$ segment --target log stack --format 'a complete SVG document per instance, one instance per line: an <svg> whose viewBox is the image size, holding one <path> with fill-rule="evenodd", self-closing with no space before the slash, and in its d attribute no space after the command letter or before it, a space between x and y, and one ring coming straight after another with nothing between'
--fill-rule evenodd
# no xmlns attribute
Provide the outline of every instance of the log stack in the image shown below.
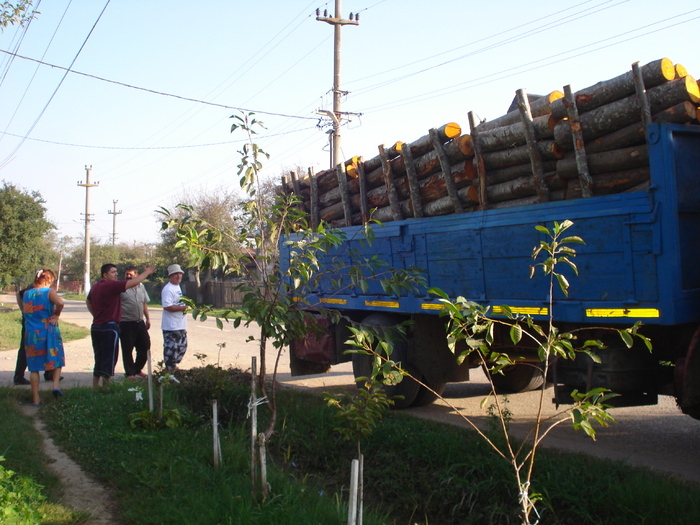
<svg viewBox="0 0 700 525"><path fill-rule="evenodd" d="M372 218L381 222L442 215L639 190L648 188L649 168L645 130L649 122L696 124L700 113L700 90L697 83L682 66L664 57L641 67L634 63L632 70L572 93L569 86L541 97L518 90L516 109L494 120L477 123L470 112L470 134L463 134L459 124L451 123L430 130L428 134L410 143L398 142L389 147L378 146L379 154L368 160L355 156L335 168L297 178L294 173L283 181L284 192L300 194L303 208L310 214L312 225L324 220L335 226L359 225Z"/></svg>

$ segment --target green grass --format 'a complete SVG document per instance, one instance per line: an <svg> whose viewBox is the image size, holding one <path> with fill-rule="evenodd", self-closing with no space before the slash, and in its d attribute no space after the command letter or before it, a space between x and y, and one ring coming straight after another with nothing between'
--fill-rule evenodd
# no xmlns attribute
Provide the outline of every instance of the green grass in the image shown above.
<svg viewBox="0 0 700 525"><path fill-rule="evenodd" d="M41 517L41 523L60 525L77 525L85 522L85 516L74 512L60 504L61 495L59 479L48 467L51 461L42 451L42 440L29 418L22 416L18 405L27 390L3 388L0 392L0 412L3 416L0 420L0 453L5 459L0 465L0 475L3 470L14 472L7 483L0 483L0 523L40 523L26 519L14 521L9 517L3 522L3 512L9 512L10 503L2 498L3 487L11 493L22 494L15 502L14 509L25 505L38 512Z"/></svg>
<svg viewBox="0 0 700 525"><path fill-rule="evenodd" d="M16 311L0 313L0 351L5 350L18 350L21 334L21 314L17 309ZM89 329L68 322L60 321L59 325L63 341L66 342L83 338L88 336L90 332Z"/></svg>
<svg viewBox="0 0 700 525"><path fill-rule="evenodd" d="M146 409L147 401L137 401L127 385L118 382L100 393L86 388L71 388L59 401L46 403L41 411L58 444L94 475L110 484L121 507L120 522L127 524L183 523L300 524L345 523L350 462L357 447L340 439L334 414L320 398L292 390L280 391L277 431L270 444L270 480L273 496L263 503L250 497L246 375L206 368L178 374L182 383L166 385L165 407L182 409L189 426L160 430L132 429L129 415ZM365 524L517 524L517 494L508 465L489 450L474 433L449 425L426 421L400 413L389 413L362 445L365 458ZM670 523L683 525L700 523L700 486L619 463L542 449L539 453L532 490L543 494L545 501L537 506L544 524L611 525ZM213 469L209 401L214 394L221 400L223 467ZM0 418L0 452L5 448L6 418ZM14 466L22 471L24 462L13 455ZM0 397L6 396L10 389L0 390ZM263 421L268 410L261 409ZM11 433L31 431L14 429Z"/></svg>

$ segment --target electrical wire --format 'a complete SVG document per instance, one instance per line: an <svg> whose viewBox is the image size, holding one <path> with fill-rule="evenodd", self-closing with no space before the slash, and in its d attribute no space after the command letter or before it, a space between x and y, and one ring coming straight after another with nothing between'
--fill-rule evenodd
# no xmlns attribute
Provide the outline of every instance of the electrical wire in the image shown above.
<svg viewBox="0 0 700 525"><path fill-rule="evenodd" d="M74 64L79 56L107 8L112 0L108 0L97 19L93 25L80 48L76 54L69 67L65 72L62 78L37 118L20 142L14 149L0 164L0 169L2 169L13 157L15 153L19 150L38 123L48 108L64 81L70 69Z"/></svg>

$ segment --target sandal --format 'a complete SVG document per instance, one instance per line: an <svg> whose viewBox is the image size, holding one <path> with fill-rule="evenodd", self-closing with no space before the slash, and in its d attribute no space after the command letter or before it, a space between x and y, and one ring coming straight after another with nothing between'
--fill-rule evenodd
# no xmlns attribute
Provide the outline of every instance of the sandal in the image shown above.
<svg viewBox="0 0 700 525"><path fill-rule="evenodd" d="M56 399L63 396L63 394L61 390L59 389L53 389L53 394Z"/></svg>

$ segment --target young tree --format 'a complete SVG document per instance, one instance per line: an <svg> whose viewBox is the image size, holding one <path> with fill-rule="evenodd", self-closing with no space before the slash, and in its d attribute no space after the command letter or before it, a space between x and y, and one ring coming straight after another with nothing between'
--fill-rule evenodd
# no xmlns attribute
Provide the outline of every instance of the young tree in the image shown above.
<svg viewBox="0 0 700 525"><path fill-rule="evenodd" d="M0 259L2 266L0 270L0 285L4 286L18 282L22 277L33 273L42 260L42 256L46 254L48 246L44 241L45 235L56 227L46 219L45 202L39 192L24 190L10 183L3 181L0 191Z"/></svg>
<svg viewBox="0 0 700 525"><path fill-rule="evenodd" d="M10 25L16 24L23 26L34 18L39 13L31 8L33 4L33 0L20 0L16 2L5 1L0 4L0 32Z"/></svg>

